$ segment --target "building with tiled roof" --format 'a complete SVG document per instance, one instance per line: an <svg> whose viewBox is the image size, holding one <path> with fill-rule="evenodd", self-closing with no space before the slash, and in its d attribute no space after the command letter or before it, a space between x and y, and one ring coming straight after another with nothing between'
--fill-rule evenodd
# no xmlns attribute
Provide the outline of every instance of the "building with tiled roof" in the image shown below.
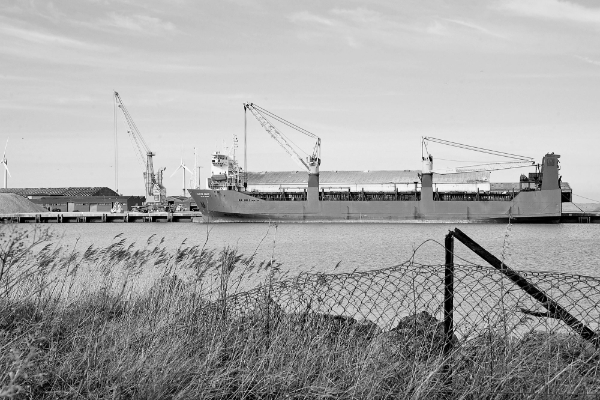
<svg viewBox="0 0 600 400"><path fill-rule="evenodd" d="M113 190L107 187L66 187L62 188L0 188L0 193L13 193L30 199L53 196L77 197L100 196L109 196L107 197L119 196L119 194Z"/></svg>
<svg viewBox="0 0 600 400"><path fill-rule="evenodd" d="M62 188L0 188L0 194L5 193L12 193L30 199L33 203L37 204L50 211L71 212L110 212L111 208L118 202L123 206L125 210L129 210L136 205L142 205L145 200L144 196L122 196L113 190L107 187L64 187Z"/></svg>

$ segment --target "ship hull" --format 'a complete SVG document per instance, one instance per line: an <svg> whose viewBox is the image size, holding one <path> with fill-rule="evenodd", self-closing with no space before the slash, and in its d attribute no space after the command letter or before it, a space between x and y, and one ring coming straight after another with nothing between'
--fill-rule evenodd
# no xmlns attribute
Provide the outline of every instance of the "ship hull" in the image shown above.
<svg viewBox="0 0 600 400"><path fill-rule="evenodd" d="M429 199L414 201L275 201L259 199L239 191L189 190L205 219L215 222L221 221L256 222L278 221L303 222L346 222L460 222L503 223L507 222L556 223L560 221L561 211L561 190L545 190L518 193L511 201L436 201Z"/></svg>

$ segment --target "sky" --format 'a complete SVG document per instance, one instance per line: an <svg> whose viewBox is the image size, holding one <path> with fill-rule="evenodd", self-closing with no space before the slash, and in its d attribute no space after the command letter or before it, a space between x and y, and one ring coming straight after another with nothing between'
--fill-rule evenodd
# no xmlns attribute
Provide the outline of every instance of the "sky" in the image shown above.
<svg viewBox="0 0 600 400"><path fill-rule="evenodd" d="M0 144L8 143L9 187L108 186L126 195L143 195L143 167L122 114L117 114L118 187L115 183L115 112L113 92L117 91L155 157L154 166L164 168L168 196L182 193L181 159L192 168L195 147L202 181L210 171L210 153L232 143L234 133L241 139L236 155L243 165L244 102L252 102L318 135L322 141L322 170L413 170L421 168L421 137L426 136L532 157L539 162L546 152L561 154L563 180L573 187L575 203L600 199L600 178L597 153L600 149L600 4L594 0L456 0L354 1L204 0L63 0L3 0L0 4ZM248 171L300 169L249 114L247 122ZM429 147L437 168L500 160L481 154L432 143ZM312 149L312 141L280 125L275 125L305 151ZM515 181L528 169L492 172L492 181Z"/></svg>

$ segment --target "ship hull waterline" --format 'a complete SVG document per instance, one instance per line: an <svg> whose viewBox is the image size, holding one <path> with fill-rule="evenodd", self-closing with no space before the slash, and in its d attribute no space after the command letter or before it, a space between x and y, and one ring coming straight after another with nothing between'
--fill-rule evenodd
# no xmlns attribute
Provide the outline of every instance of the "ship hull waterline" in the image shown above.
<svg viewBox="0 0 600 400"><path fill-rule="evenodd" d="M458 222L481 223L505 223L509 222L530 223L559 223L561 215L561 190L551 190L520 192L510 201L435 201L431 199L411 201L276 201L259 199L241 191L217 190L204 190L194 189L189 191L203 215L203 220L213 222Z"/></svg>

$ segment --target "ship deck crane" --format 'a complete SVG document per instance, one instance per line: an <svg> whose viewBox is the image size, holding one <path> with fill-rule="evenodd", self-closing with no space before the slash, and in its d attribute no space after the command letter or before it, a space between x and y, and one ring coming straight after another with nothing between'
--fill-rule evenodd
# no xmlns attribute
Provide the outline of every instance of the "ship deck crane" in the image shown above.
<svg viewBox="0 0 600 400"><path fill-rule="evenodd" d="M468 145L431 137L422 137L422 158L424 163L423 172L431 172L439 174L448 174L483 171L490 171L517 168L537 166L533 158L474 146ZM510 159L511 161L490 163L456 167L443 170L437 170L433 169L433 157L429 152L427 146L428 142L436 143L449 146L496 156Z"/></svg>
<svg viewBox="0 0 600 400"><path fill-rule="evenodd" d="M274 140L278 142L283 149L287 152L298 165L305 169L311 174L318 174L321 161L321 139L316 135L268 111L253 103L244 103L244 109L251 112L261 125ZM275 127L270 123L267 116L311 138L316 139L312 152L305 157L300 156L292 145L293 143L288 139Z"/></svg>
<svg viewBox="0 0 600 400"><path fill-rule="evenodd" d="M128 132L140 157L142 163L145 167L144 178L146 202L149 204L164 203L166 200L166 191L162 183L163 172L167 168L159 169L157 173L154 172L153 157L157 154L152 152L141 134L129 112L125 106L118 92L114 91L115 105L121 109L129 128Z"/></svg>

